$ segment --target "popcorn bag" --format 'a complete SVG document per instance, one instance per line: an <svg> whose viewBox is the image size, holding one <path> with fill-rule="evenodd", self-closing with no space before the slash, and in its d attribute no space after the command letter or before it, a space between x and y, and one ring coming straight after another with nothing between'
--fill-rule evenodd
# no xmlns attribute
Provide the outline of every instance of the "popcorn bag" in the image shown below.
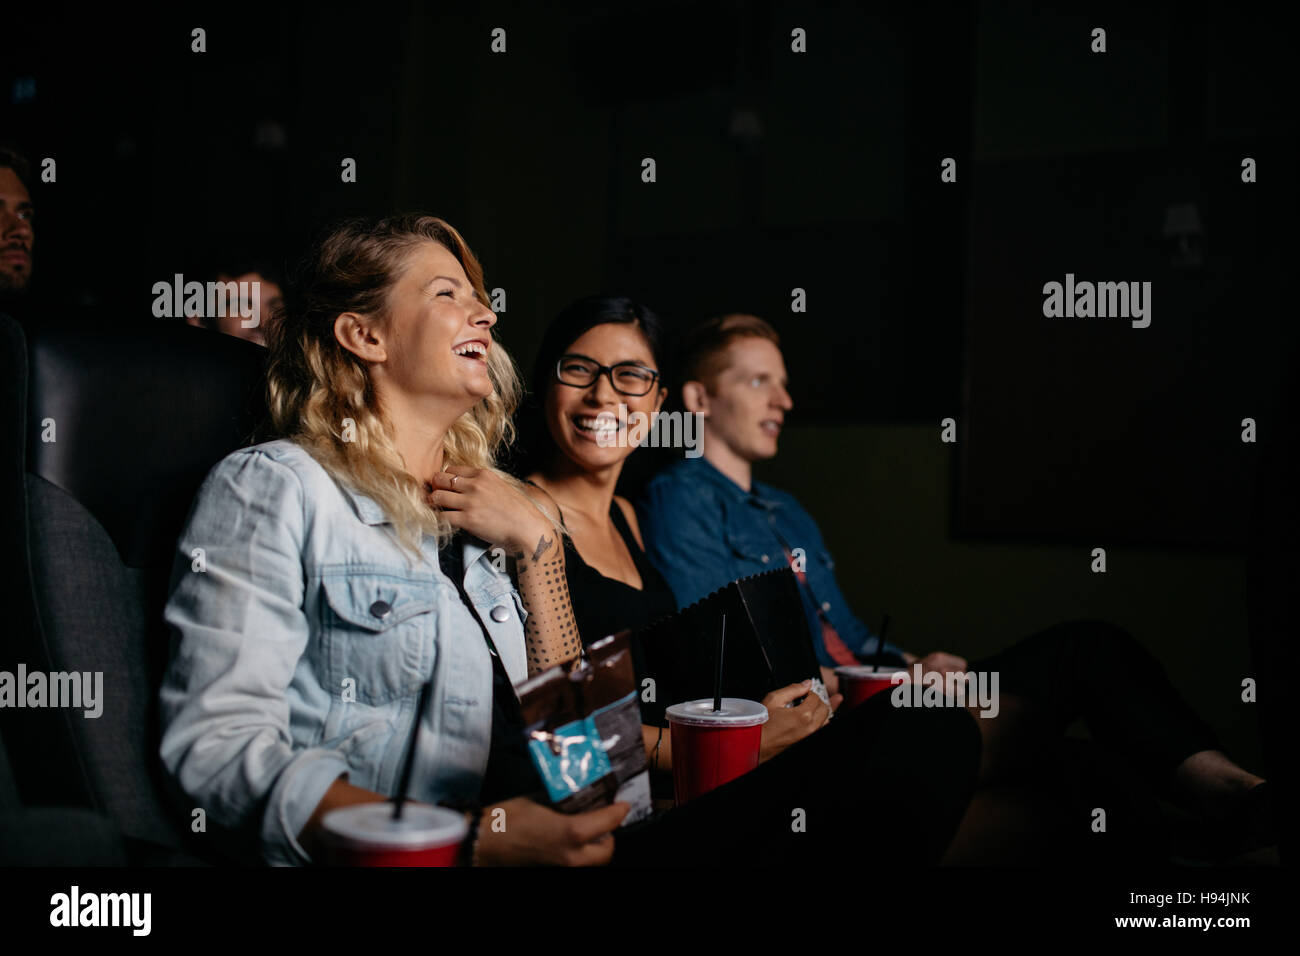
<svg viewBox="0 0 1300 956"><path fill-rule="evenodd" d="M634 669L627 631L591 643L580 660L570 666L556 666L517 685L530 755L552 805L561 812L576 813L623 801L632 805L622 825L645 819L652 811L649 771L642 735Z"/></svg>

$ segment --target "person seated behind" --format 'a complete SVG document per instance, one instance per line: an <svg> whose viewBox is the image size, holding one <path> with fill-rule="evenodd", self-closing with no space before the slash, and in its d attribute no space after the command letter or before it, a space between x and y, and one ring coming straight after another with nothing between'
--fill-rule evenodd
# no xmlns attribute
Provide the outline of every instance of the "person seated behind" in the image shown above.
<svg viewBox="0 0 1300 956"><path fill-rule="evenodd" d="M34 242L34 208L28 188L29 166L26 160L16 152L6 147L0 147L0 312L18 306L29 287L33 269L32 250Z"/></svg>
<svg viewBox="0 0 1300 956"><path fill-rule="evenodd" d="M219 271L216 280L222 293L221 306L216 315L187 315L187 324L243 339L266 347L269 328L283 303L282 286L273 267L264 263L250 261L231 265Z"/></svg>
<svg viewBox="0 0 1300 956"><path fill-rule="evenodd" d="M774 457L785 416L793 408L777 331L756 316L733 314L713 319L694 330L683 345L681 398L687 412L703 415L703 455L680 460L649 480L637 506L649 559L668 581L681 608L691 604L733 580L789 564L799 578L805 612L828 690L837 688L833 667L874 659L880 640L853 612L836 579L833 560L817 524L793 495L752 479L753 463ZM939 651L921 658L886 640L883 659L891 664L922 662L924 671L962 671L967 661Z"/></svg>

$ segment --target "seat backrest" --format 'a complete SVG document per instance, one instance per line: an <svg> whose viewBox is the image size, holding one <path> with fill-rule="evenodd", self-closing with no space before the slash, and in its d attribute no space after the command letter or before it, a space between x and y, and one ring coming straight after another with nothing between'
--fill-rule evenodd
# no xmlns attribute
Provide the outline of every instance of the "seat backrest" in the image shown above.
<svg viewBox="0 0 1300 956"><path fill-rule="evenodd" d="M22 714L22 726L8 721L4 735L20 794L26 804L88 805L107 814L127 836L171 846L192 846L158 759L159 728L157 696L170 642L161 614L169 588L177 538L202 477L223 455L248 443L263 414L264 350L250 343L177 323L176 322L28 323L22 360L6 357L11 375L26 375L26 386L5 389L6 402L25 401L25 409L4 409L4 425L20 424L4 451L4 481L13 484L16 469L9 456L23 456L19 501L5 499L6 535L22 535L21 569L4 590L18 608L18 631L4 641L3 669L82 675L82 689L99 697L93 704L8 711L5 716ZM0 339L22 340L17 324L0 316Z"/></svg>
<svg viewBox="0 0 1300 956"><path fill-rule="evenodd" d="M2 738L0 738L0 815L17 811L21 806L16 785Z"/></svg>

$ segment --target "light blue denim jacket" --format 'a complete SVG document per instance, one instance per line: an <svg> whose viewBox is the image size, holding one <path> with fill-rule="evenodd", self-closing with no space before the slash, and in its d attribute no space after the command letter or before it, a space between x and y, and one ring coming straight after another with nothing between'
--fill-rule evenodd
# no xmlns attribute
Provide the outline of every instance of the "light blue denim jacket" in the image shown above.
<svg viewBox="0 0 1300 956"><path fill-rule="evenodd" d="M232 829L258 832L265 861L276 866L312 862L296 837L333 782L343 773L355 785L391 796L395 792L423 681L433 679L431 701L423 719L410 796L422 801L477 798L488 759L492 716L492 663L481 629L438 564L435 542L426 535L421 566L400 548L386 517L373 500L336 482L304 448L284 439L236 451L214 466L200 490L181 538L165 617L172 630L172 654L161 691L163 763L183 792L215 822ZM512 683L526 677L523 603L486 544L470 540L463 545L465 590L488 628Z"/></svg>

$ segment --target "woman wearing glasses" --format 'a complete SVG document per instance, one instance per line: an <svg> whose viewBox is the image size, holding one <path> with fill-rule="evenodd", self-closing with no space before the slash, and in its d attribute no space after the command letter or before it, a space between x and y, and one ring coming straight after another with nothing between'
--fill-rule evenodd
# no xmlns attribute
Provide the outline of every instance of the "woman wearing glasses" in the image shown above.
<svg viewBox="0 0 1300 956"><path fill-rule="evenodd" d="M770 716L763 728L761 765L751 773L658 819L616 833L614 864L806 861L858 838L871 839L882 822L911 835L903 857L914 864L938 861L961 819L972 792L971 760L978 762L978 733L966 712L942 708L926 711L864 706L827 724L839 695L826 704L803 683L776 690L764 700ZM667 394L661 375L662 327L653 312L627 298L591 296L573 303L552 322L544 335L534 372L534 393L549 439L532 452L536 469L528 477L566 530L564 567L579 631L586 643L624 629L636 630L677 609L670 587L645 556L633 508L614 492L640 422L658 412ZM647 750L660 770L671 768L669 738L655 722L642 726ZM794 832L789 824L795 808L835 825L822 832ZM920 738L946 755L936 761L932 751L912 746ZM640 647L633 643L639 675L646 673ZM803 696L799 707L784 706ZM838 764L844 772L825 772Z"/></svg>
<svg viewBox="0 0 1300 956"><path fill-rule="evenodd" d="M558 509L569 536L566 546L571 594L577 593L579 631L588 642L625 628L635 631L677 609L669 584L646 558L633 507L614 491L630 451L629 433L660 410L667 393L660 379L660 325L653 313L629 299L593 296L575 302L550 325L540 349L533 381L551 443L541 457L545 463L526 480L548 493ZM831 713L826 703L797 684L776 692L771 715L764 729L764 759L820 727ZM644 727L648 748L657 749L660 767L670 763L667 740L656 725ZM805 696L798 709L775 706Z"/></svg>

